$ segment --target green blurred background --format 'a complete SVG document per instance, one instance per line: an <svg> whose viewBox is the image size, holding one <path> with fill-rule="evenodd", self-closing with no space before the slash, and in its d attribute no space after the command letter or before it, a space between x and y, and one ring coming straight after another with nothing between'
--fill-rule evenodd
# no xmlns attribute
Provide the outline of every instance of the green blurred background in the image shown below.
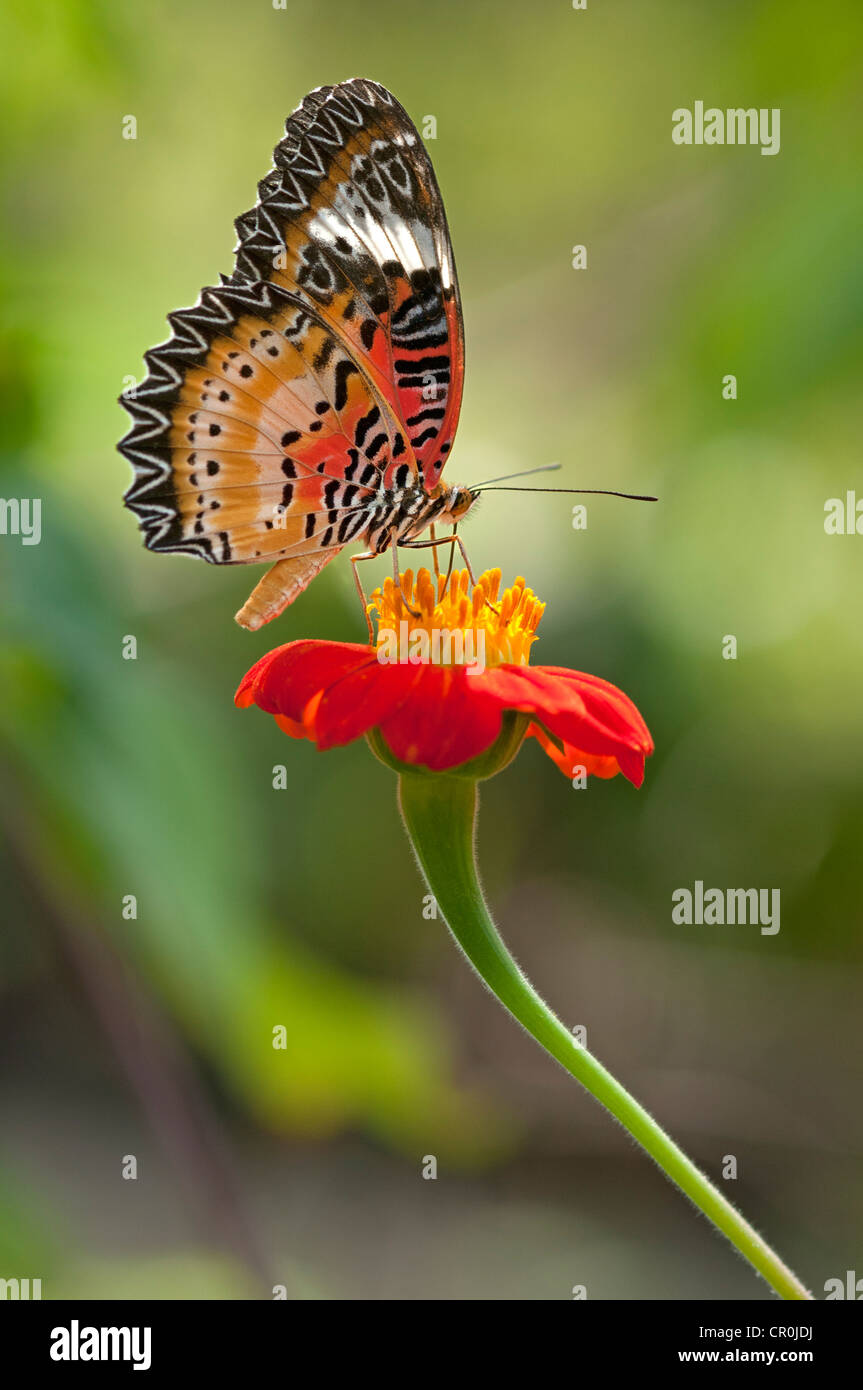
<svg viewBox="0 0 863 1390"><path fill-rule="evenodd" d="M468 377L450 480L468 482L558 459L563 483L658 492L658 507L593 499L586 532L572 530L568 498L490 496L464 532L474 564L523 573L549 605L533 660L590 670L625 687L642 709L658 744L641 793L619 779L576 793L534 745L484 791L479 854L505 937L543 994L713 1175L735 1154L739 1177L725 1186L812 1288L861 1265L860 843L863 826L861 539L824 535L824 501L862 484L861 6L801 3L545 3L287 2L6 1L0 28L4 240L1 259L2 495L43 499L42 544L2 536L3 935L0 950L0 1277L42 1277L44 1297L259 1297L280 1282L292 1298L565 1299L582 1283L591 1298L767 1298L767 1291L586 1097L502 1015L422 908L422 889L396 813L393 778L361 744L325 755L283 737L269 718L231 706L238 678L273 643L307 635L361 640L363 627L344 559L271 629L251 637L231 620L259 572L146 553L120 500L129 472L113 448L127 422L115 399L174 310L232 266L233 217L250 205L288 113L311 87L363 74L390 86L415 119L437 117L431 150L449 215L465 306ZM673 145L671 110L693 104L782 108L781 153ZM670 893L693 883L781 888L781 932L673 925ZM738 376L738 400L721 399L724 374ZM138 1181L122 1180L124 1154L138 1158ZM724 635L738 637L738 660L721 659ZM588 246L587 270L570 268L576 243ZM138 661L122 660L124 635L137 636ZM422 1180L422 1156L434 1154L438 1181ZM288 790L272 789L274 765L286 765ZM137 895L137 920L122 918L125 894ZM273 1026L287 1028L286 1050L272 1049Z"/></svg>

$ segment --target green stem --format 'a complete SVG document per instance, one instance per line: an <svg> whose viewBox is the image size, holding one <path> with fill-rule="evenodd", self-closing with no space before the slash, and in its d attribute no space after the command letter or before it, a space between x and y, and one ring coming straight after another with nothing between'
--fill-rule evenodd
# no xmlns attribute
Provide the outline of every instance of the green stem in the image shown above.
<svg viewBox="0 0 863 1390"><path fill-rule="evenodd" d="M482 980L522 1026L625 1127L661 1168L785 1300L808 1300L814 1297L753 1228L616 1079L579 1043L538 995L509 952L492 921L481 890L475 859L475 831L478 797L476 781L455 776L402 773L398 797L408 833L429 888L456 941Z"/></svg>

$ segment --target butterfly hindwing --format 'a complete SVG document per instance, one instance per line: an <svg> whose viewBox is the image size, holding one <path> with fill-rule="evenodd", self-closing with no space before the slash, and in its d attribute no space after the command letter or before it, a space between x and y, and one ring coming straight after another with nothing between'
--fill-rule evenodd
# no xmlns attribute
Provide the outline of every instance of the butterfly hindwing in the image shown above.
<svg viewBox="0 0 863 1390"><path fill-rule="evenodd" d="M125 501L139 516L148 548L197 554L214 563L246 563L277 558L287 553L345 544L362 530L371 501L393 459L406 465L412 458L399 423L348 349L302 301L275 286L248 282L230 282L203 291L197 307L170 315L175 336L146 355L151 375L124 404L136 422L120 446L137 472Z"/></svg>

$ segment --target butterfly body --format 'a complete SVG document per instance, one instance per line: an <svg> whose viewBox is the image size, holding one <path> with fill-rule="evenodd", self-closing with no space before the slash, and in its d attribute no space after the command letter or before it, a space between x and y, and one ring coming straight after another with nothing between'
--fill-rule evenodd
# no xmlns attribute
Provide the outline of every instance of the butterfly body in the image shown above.
<svg viewBox="0 0 863 1390"><path fill-rule="evenodd" d="M369 549L374 554L382 554L394 544L407 543L417 539L435 522L454 524L467 514L476 497L468 488L458 485L451 487L441 482L430 493L418 485L386 490L376 499L371 522L365 537Z"/></svg>
<svg viewBox="0 0 863 1390"><path fill-rule="evenodd" d="M137 515L148 549L196 555L214 564L274 564L237 617L245 626L259 626L287 606L346 544L362 543L371 555L414 541L435 521L453 524L467 513L475 495L441 482L460 409L464 361L462 318L455 267L442 201L421 137L396 99L375 82L356 79L310 93L289 119L254 208L238 217L235 273L202 291L196 306L168 315L174 336L146 354L148 379L120 399L134 422L120 446L136 472L124 501Z"/></svg>

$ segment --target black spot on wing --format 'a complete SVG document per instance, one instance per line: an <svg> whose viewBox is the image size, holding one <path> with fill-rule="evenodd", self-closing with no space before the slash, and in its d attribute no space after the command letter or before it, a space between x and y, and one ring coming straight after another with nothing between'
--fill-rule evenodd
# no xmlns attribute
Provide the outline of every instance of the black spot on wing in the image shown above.
<svg viewBox="0 0 863 1390"><path fill-rule="evenodd" d="M335 380L335 393L334 406L337 411L343 410L347 402L347 383L351 375L358 374L358 367L347 358L342 358L337 364L334 372Z"/></svg>

